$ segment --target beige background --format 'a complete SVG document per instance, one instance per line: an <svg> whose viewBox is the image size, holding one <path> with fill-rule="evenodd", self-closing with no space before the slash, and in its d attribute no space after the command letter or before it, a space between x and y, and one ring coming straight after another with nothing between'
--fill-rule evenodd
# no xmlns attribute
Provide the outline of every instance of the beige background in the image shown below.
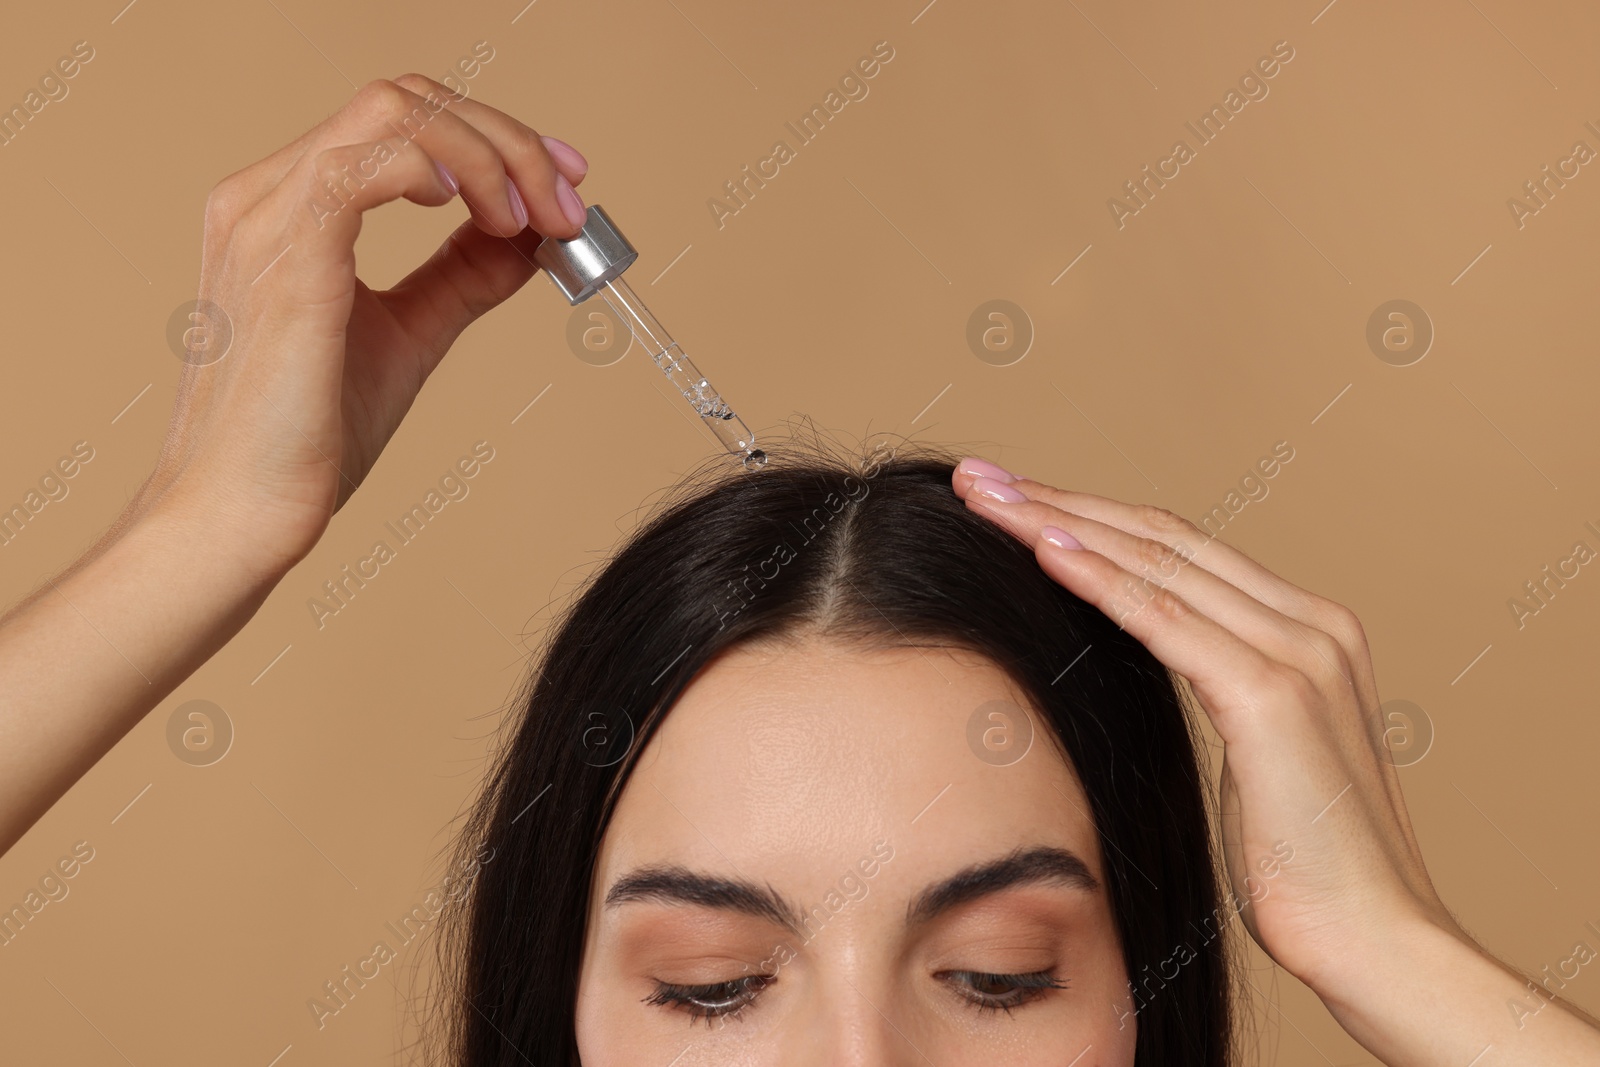
<svg viewBox="0 0 1600 1067"><path fill-rule="evenodd" d="M1595 812L1600 567L1589 565L1520 630L1506 602L1581 539L1600 549L1594 422L1593 243L1600 226L1600 178L1587 167L1519 229L1505 203L1600 123L1594 11L1569 3L1331 4L897 3L754 6L711 0L433 4L106 2L9 10L0 48L0 102L18 101L80 39L96 56L0 155L6 350L0 390L0 504L15 503L80 439L96 456L0 555L0 598L14 601L92 542L151 467L179 372L164 335L169 314L195 291L203 200L214 182L290 141L372 79L416 70L440 78L480 40L495 49L471 93L580 148L593 164L582 194L605 205L643 254L629 280L760 435L798 415L851 437L881 431L973 446L1029 476L1202 517L1280 439L1296 454L1224 536L1291 580L1353 606L1368 627L1383 696L1420 705L1436 729L1431 749L1402 773L1420 839L1445 899L1488 946L1531 971L1564 960L1600 914ZM0 904L20 900L55 860L86 839L96 855L0 956L5 1062L335 1064L389 1058L403 1019L390 981L377 981L319 1032L305 1002L437 884L449 821L479 779L487 737L554 608L636 523L640 507L714 448L638 352L599 368L567 348L568 305L539 278L458 343L359 492L243 633L159 707L0 861ZM497 453L458 501L319 632L305 604L481 438ZM1262 1063L1371 1063L1304 988L1256 956ZM896 56L798 157L719 230L706 203L882 40ZM1120 231L1105 202L1171 145L1280 39L1296 57ZM459 202L440 210L391 205L369 219L358 249L363 279L383 287L423 259L462 217ZM1425 308L1437 335L1425 359L1403 369L1378 360L1364 338L1369 315L1397 297ZM167 747L167 719L192 698L225 708L237 735L220 763L190 767ZM1027 356L1005 368L978 359L965 340L969 316L997 297L1023 307L1036 334ZM1600 1011L1600 969L1584 968L1567 993Z"/></svg>

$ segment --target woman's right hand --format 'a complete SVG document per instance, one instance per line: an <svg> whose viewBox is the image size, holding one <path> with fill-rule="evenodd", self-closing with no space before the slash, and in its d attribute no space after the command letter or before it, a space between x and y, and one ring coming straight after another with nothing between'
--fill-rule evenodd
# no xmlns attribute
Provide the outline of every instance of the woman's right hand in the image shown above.
<svg viewBox="0 0 1600 1067"><path fill-rule="evenodd" d="M211 330L185 361L167 437L155 470L128 508L123 525L155 510L209 537L226 536L268 575L280 575L310 551L337 510L365 477L435 366L467 324L520 289L534 272L532 252L545 235L572 237L582 226L584 207L574 190L588 166L577 150L419 74L368 83L331 117L276 153L221 180L207 200L198 298L218 308L192 320ZM472 214L431 257L391 289L374 291L357 278L354 249L364 211L396 198L441 207L459 192ZM231 325L231 342L219 353L218 318Z"/></svg>
<svg viewBox="0 0 1600 1067"><path fill-rule="evenodd" d="M583 206L574 191L588 165L575 150L422 76L371 82L328 119L286 147L217 184L207 203L199 289L206 326L231 323L230 344L198 337L183 368L169 430L155 469L110 529L84 555L0 617L0 854L10 847L115 742L245 625L284 574L312 549L334 513L365 476L436 365L467 324L517 291L533 274L532 252L543 236L571 237L582 227ZM430 207L447 204L458 191L472 213L433 256L389 290L373 291L356 277L354 246L365 210L401 197Z"/></svg>

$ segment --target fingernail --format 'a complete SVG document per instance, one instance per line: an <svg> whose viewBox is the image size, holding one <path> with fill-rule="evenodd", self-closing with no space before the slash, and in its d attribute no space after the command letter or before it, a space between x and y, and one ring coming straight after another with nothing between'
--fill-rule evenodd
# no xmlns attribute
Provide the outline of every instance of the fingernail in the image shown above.
<svg viewBox="0 0 1600 1067"><path fill-rule="evenodd" d="M589 166L584 156L569 144L556 138L541 135L541 140L551 155L565 164L570 169L576 170L581 176L587 172Z"/></svg>
<svg viewBox="0 0 1600 1067"><path fill-rule="evenodd" d="M440 177L443 182L448 188L453 196L457 194L459 190L459 185L456 179L446 167L440 162L436 161L436 167Z"/></svg>
<svg viewBox="0 0 1600 1067"><path fill-rule="evenodd" d="M575 227L580 227L586 222L586 210L581 199L565 176L558 174L556 178L556 192L558 201L567 220Z"/></svg>
<svg viewBox="0 0 1600 1067"><path fill-rule="evenodd" d="M985 496L1003 502L1023 502L1028 499L1024 494L1007 484L986 477L980 476L973 482L972 489Z"/></svg>
<svg viewBox="0 0 1600 1067"><path fill-rule="evenodd" d="M507 183L509 205L518 228L518 233L527 227L529 219L527 208L521 195L514 182L508 176Z"/></svg>
<svg viewBox="0 0 1600 1067"><path fill-rule="evenodd" d="M1017 480L1016 476L998 465L977 457L967 457L958 464L958 469L965 473L981 477L985 477L1005 483L1009 483Z"/></svg>
<svg viewBox="0 0 1600 1067"><path fill-rule="evenodd" d="M1076 550L1084 548L1083 544L1075 537L1061 528L1051 525L1046 525L1041 532L1045 540L1059 547Z"/></svg>

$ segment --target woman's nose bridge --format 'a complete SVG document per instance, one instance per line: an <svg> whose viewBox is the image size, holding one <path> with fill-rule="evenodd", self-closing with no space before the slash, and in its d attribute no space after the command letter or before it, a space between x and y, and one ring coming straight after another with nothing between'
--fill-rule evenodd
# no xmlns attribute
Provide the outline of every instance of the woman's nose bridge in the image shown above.
<svg viewBox="0 0 1600 1067"><path fill-rule="evenodd" d="M933 1062L913 1042L907 1019L895 1020L897 1012L890 990L884 988L862 989L862 982L852 982L837 976L827 995L820 998L807 1022L806 1054L792 1061L795 1067L912 1067Z"/></svg>

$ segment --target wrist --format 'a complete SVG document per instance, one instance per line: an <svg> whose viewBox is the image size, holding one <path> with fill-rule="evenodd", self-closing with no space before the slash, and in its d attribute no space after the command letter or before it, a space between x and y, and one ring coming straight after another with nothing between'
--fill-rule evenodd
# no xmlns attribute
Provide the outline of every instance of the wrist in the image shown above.
<svg viewBox="0 0 1600 1067"><path fill-rule="evenodd" d="M1353 938L1349 949L1312 987L1339 1024L1381 1062L1397 1067L1427 1067L1473 1063L1492 1047L1496 1064L1546 1067L1595 1062L1600 1053L1600 1032L1534 988L1527 978L1500 962L1469 938L1453 920L1422 913L1384 927L1379 936L1359 938L1373 947L1363 948Z"/></svg>
<svg viewBox="0 0 1600 1067"><path fill-rule="evenodd" d="M1400 1008L1407 999L1406 991L1464 967L1469 969L1487 958L1460 930L1427 915L1417 914L1374 925L1360 935L1344 939L1339 949L1315 975L1303 979L1341 1023L1380 1018L1388 1011Z"/></svg>
<svg viewBox="0 0 1600 1067"><path fill-rule="evenodd" d="M1483 999L1481 990L1486 968L1494 967L1478 948L1432 919L1420 916L1386 926L1369 938L1352 939L1312 988L1344 1030L1386 1064L1417 1065L1448 1062L1438 1054L1441 1039L1436 1032L1455 1012L1469 1005L1478 1016L1494 1001ZM1470 1062L1488 1042L1459 1032L1448 1037L1462 1064Z"/></svg>
<svg viewBox="0 0 1600 1067"><path fill-rule="evenodd" d="M177 554L218 598L258 606L307 552L282 541L272 539L220 508L206 513L165 500L143 512L129 524L122 537L128 550L143 556Z"/></svg>
<svg viewBox="0 0 1600 1067"><path fill-rule="evenodd" d="M213 492L194 492L176 479L160 479L153 474L129 503L102 543L110 543L132 537L144 553L177 547L216 577L218 591L260 601L311 551L326 525L326 517L316 524L302 519L287 523L279 520L276 510Z"/></svg>

